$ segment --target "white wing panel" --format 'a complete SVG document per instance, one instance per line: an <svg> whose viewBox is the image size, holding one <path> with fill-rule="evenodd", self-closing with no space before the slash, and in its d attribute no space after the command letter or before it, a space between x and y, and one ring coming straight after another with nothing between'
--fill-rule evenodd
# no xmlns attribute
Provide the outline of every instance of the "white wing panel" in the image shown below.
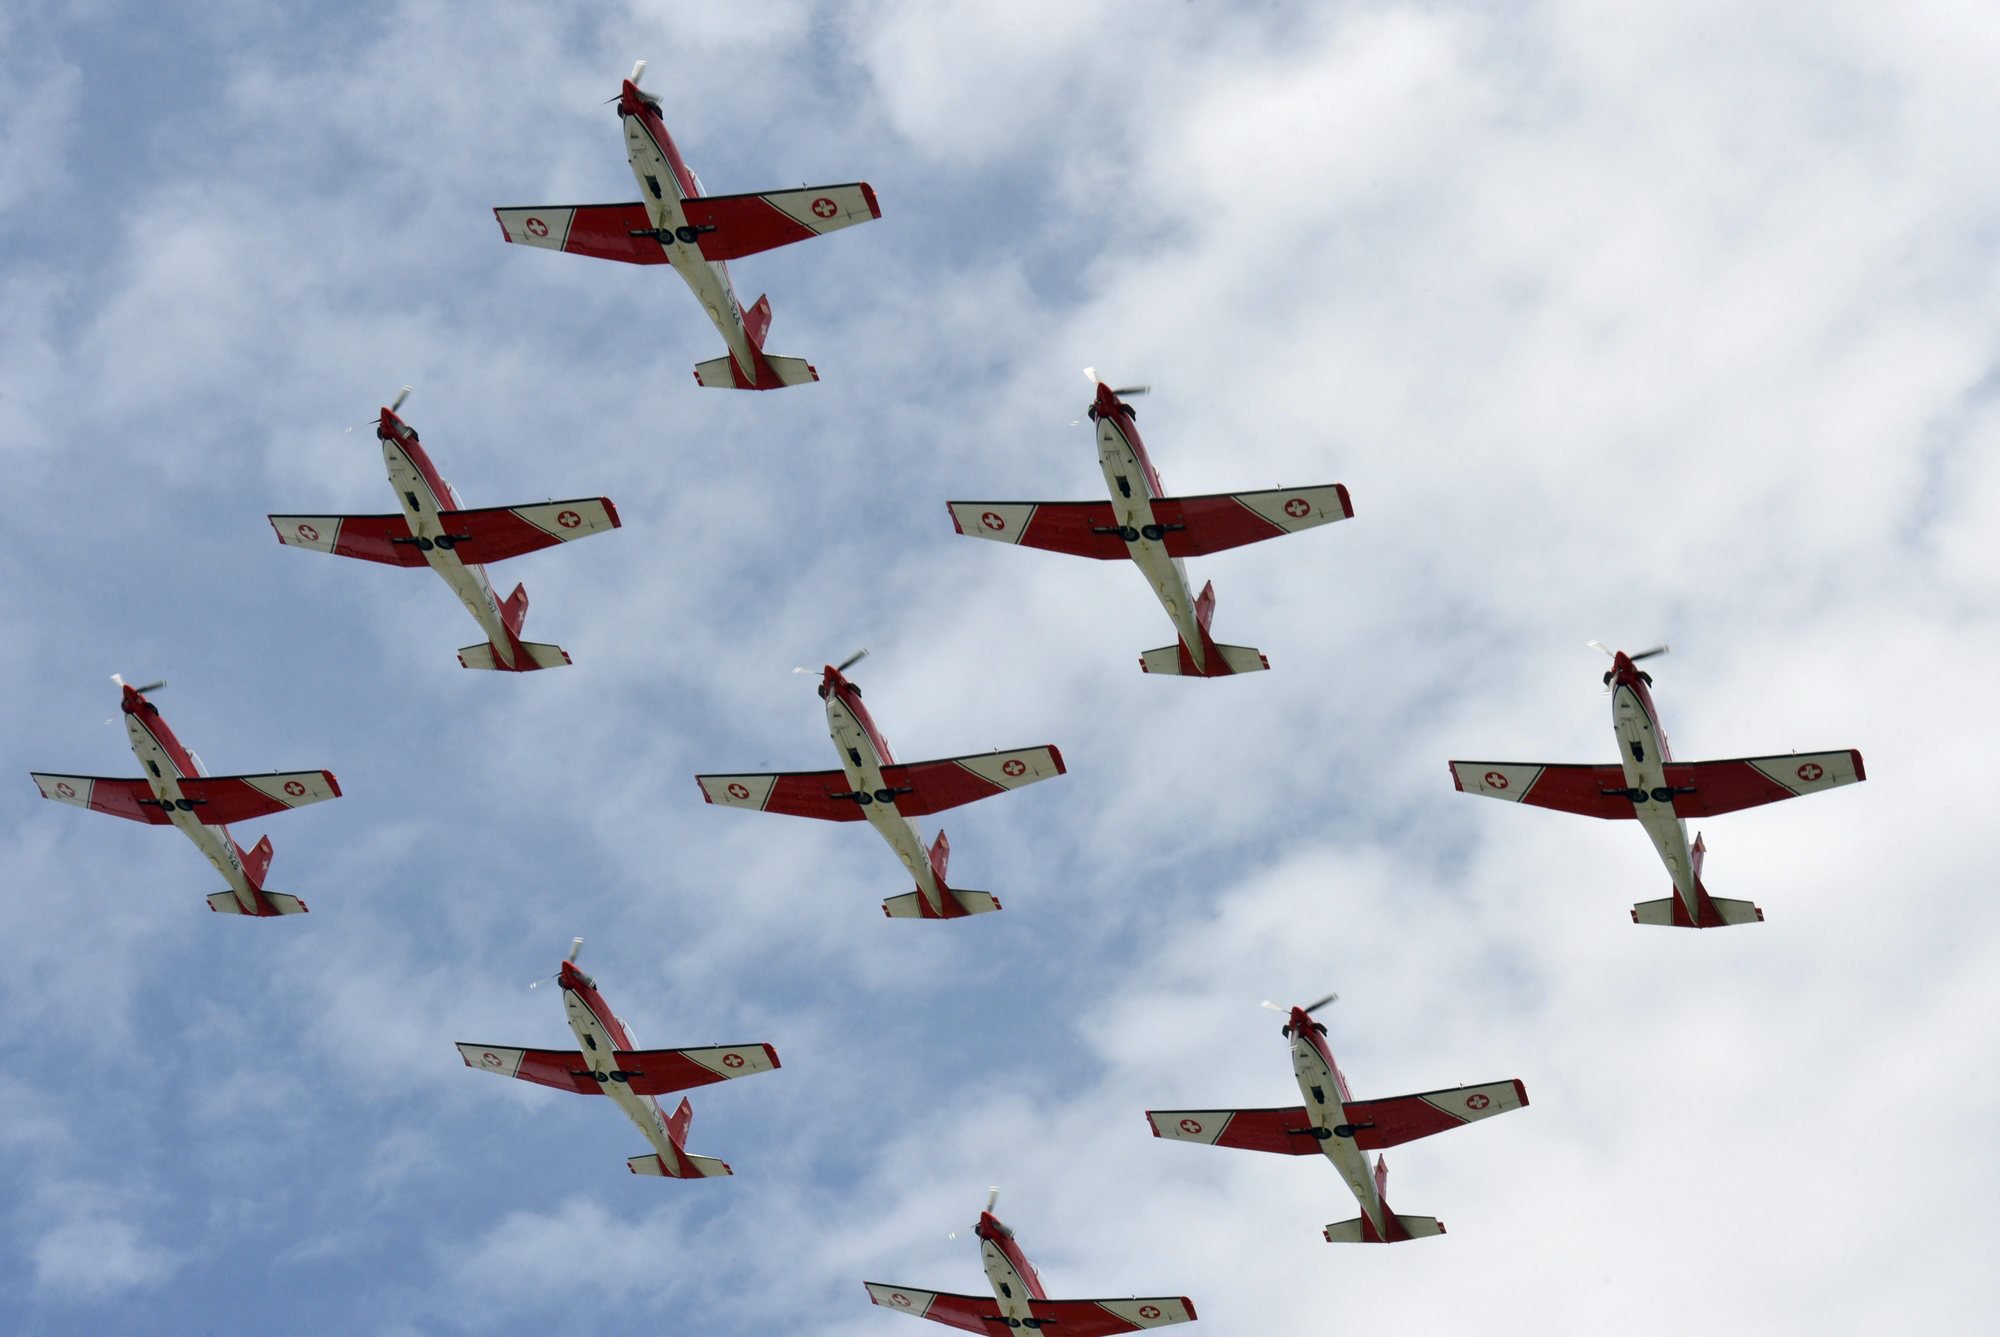
<svg viewBox="0 0 2000 1337"><path fill-rule="evenodd" d="M562 250L569 233L576 210L573 206L535 206L526 208L502 208L494 211L508 240L513 243Z"/></svg>
<svg viewBox="0 0 2000 1337"><path fill-rule="evenodd" d="M696 777L708 801L714 804L762 811L767 806L772 789L780 777L775 774L752 774L748 775L709 775Z"/></svg>
<svg viewBox="0 0 2000 1337"><path fill-rule="evenodd" d="M304 772L265 774L236 777L212 777L216 780L236 779L282 805L294 808L338 797L338 792L327 784L325 772L316 770Z"/></svg>
<svg viewBox="0 0 2000 1337"><path fill-rule="evenodd" d="M1034 503L1008 502L958 502L948 504L957 530L965 535L1018 544L1038 506Z"/></svg>
<svg viewBox="0 0 2000 1337"><path fill-rule="evenodd" d="M981 779L1004 789L1017 788L1064 773L1053 747L1042 746L1032 748L955 758L957 764Z"/></svg>
<svg viewBox="0 0 2000 1337"><path fill-rule="evenodd" d="M1351 518L1343 491L1337 484L1293 489L1282 489L1233 494L1233 499L1272 525L1289 532Z"/></svg>
<svg viewBox="0 0 2000 1337"><path fill-rule="evenodd" d="M511 1077L515 1076L527 1051L523 1049L458 1043L456 1046L467 1066Z"/></svg>
<svg viewBox="0 0 2000 1337"><path fill-rule="evenodd" d="M1460 789L1465 793L1519 802L1546 767L1538 764L1452 762L1452 769Z"/></svg>

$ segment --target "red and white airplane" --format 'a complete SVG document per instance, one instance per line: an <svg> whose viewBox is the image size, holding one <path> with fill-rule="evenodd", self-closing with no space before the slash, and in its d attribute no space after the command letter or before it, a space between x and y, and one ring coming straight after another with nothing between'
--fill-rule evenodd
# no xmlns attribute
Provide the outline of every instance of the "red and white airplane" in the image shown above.
<svg viewBox="0 0 2000 1337"><path fill-rule="evenodd" d="M1704 928L1763 921L1763 911L1751 902L1710 897L1700 878L1706 848L1699 834L1689 845L1686 822L1865 780L1862 754L1852 749L1688 763L1674 761L1649 690L1652 679L1636 662L1667 651L1665 645L1628 656L1593 641L1589 643L1614 658L1603 679L1613 700L1613 724L1620 751L1619 764L1602 765L1451 761L1454 784L1463 792L1607 819L1636 819L1649 835L1674 882L1671 897L1636 904L1631 912L1634 923Z"/></svg>
<svg viewBox="0 0 2000 1337"><path fill-rule="evenodd" d="M874 1304L972 1332L1000 1334L1020 1329L1047 1329L1061 1337L1099 1337L1104 1334L1121 1334L1192 1321L1198 1316L1188 1297L1130 1297L1119 1299L1051 1300L1011 1230L991 1213L998 1193L993 1190L974 1230L980 1239L983 1262L994 1298L930 1291L871 1282L864 1283Z"/></svg>
<svg viewBox="0 0 2000 1337"><path fill-rule="evenodd" d="M1296 1077L1306 1105L1272 1109L1147 1111L1156 1137L1288 1155L1323 1154L1333 1163L1362 1208L1363 1216L1325 1226L1327 1242L1397 1242L1445 1233L1445 1226L1435 1218L1394 1214L1385 1202L1386 1163L1378 1153L1371 1173L1366 1153L1422 1138L1528 1105L1525 1089L1518 1079L1375 1100L1355 1101L1325 1041L1326 1028L1309 1015L1338 997L1331 994L1313 1004L1291 1008L1282 1033L1290 1040Z"/></svg>
<svg viewBox="0 0 2000 1337"><path fill-rule="evenodd" d="M429 567L443 578L489 638L459 650L460 663L467 668L525 672L571 664L569 654L559 645L523 641L520 636L529 600L521 584L502 602L485 573L484 565L619 527L621 523L609 498L584 498L528 505L467 510L421 446L417 432L396 415L409 391L407 386L390 407L382 408L377 430L389 479L403 506L402 513L383 515L268 515L282 544L402 567Z"/></svg>
<svg viewBox="0 0 2000 1337"><path fill-rule="evenodd" d="M1123 397L1145 392L1146 387L1111 388L1086 368L1097 394L1087 416L1096 423L1100 462L1111 496L1109 502L948 502L955 529L961 534L1104 560L1129 559L1137 564L1175 624L1177 643L1145 652L1139 660L1143 671L1168 675L1215 677L1266 669L1269 663L1256 648L1219 644L1209 634L1215 599L1211 581L1192 597L1183 559L1213 553L1352 517L1348 490L1342 484L1177 498L1166 496Z"/></svg>
<svg viewBox="0 0 2000 1337"><path fill-rule="evenodd" d="M246 852L230 835L228 823L251 820L341 796L336 778L327 770L210 777L193 752L180 742L145 693L165 687L162 681L135 688L113 674L121 690L121 706L131 746L147 775L136 779L33 773L43 797L151 825L171 824L188 836L228 883L228 889L206 898L212 911L258 917L306 913L307 905L294 896L266 889L263 884L274 850L267 836Z"/></svg>
<svg viewBox="0 0 2000 1337"><path fill-rule="evenodd" d="M685 1097L671 1116L664 1113L654 1097L779 1068L779 1059L771 1044L755 1043L674 1050L638 1050L629 1026L611 1012L592 979L574 964L584 939L578 937L558 973L568 1020L582 1048L570 1052L460 1043L456 1046L467 1066L568 1091L609 1096L646 1137L655 1150L627 1160L633 1174L687 1179L732 1175L730 1165L718 1159L686 1153L685 1142L692 1118L691 1104Z"/></svg>
<svg viewBox="0 0 2000 1337"><path fill-rule="evenodd" d="M838 666L826 665L819 689L842 770L765 774L708 774L696 776L706 800L714 804L841 822L865 819L887 840L916 881L916 890L886 899L883 908L889 918L949 919L1001 909L999 901L987 892L952 888L945 883L950 846L942 830L928 849L911 818L939 812L1062 774L1066 767L1054 745L999 751L914 763L898 763L862 701L860 687L846 679L843 673L868 652L864 649Z"/></svg>
<svg viewBox="0 0 2000 1337"><path fill-rule="evenodd" d="M638 87L647 62L639 61L617 99L632 168L643 197L630 203L495 208L507 241L640 265L670 264L692 290L727 344L726 355L695 366L697 382L710 387L767 390L819 380L816 370L803 359L767 354L762 347L773 315L766 295L746 310L740 306L724 262L879 218L880 208L868 183L815 186L756 194L708 196L663 124L658 100Z"/></svg>

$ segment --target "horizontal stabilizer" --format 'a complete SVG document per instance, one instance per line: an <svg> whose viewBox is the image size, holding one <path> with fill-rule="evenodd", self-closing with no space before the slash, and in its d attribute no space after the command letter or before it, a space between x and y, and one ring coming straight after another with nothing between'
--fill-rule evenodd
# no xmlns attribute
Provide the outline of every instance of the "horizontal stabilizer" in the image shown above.
<svg viewBox="0 0 2000 1337"><path fill-rule="evenodd" d="M1147 651L1141 656L1142 672L1173 676L1220 677L1269 669L1268 660L1255 647L1215 644L1212 649L1220 656L1221 664L1211 661L1205 674L1195 666L1193 658L1182 642Z"/></svg>
<svg viewBox="0 0 2000 1337"><path fill-rule="evenodd" d="M728 1164L716 1158L683 1154L684 1165L682 1174L670 1175L658 1154L648 1154L628 1158L628 1168L633 1174L656 1177L701 1178L730 1176L733 1172Z"/></svg>
<svg viewBox="0 0 2000 1337"><path fill-rule="evenodd" d="M1750 901L1709 897L1704 891L1700 898L1700 918L1690 918L1678 895L1635 904L1631 912L1634 923L1646 925L1706 928L1764 922L1764 912Z"/></svg>
<svg viewBox="0 0 2000 1337"><path fill-rule="evenodd" d="M464 668L509 671L529 671L570 665L573 661L561 646L546 643L520 642L515 663L510 666L501 662L493 646L489 642L461 648L457 654Z"/></svg>
<svg viewBox="0 0 2000 1337"><path fill-rule="evenodd" d="M769 390L819 381L816 368L803 359L773 355L759 355L770 375L760 374L759 380L753 382L738 369L733 358L726 354L722 357L697 364L694 370L697 381L706 388L731 388L751 390Z"/></svg>
<svg viewBox="0 0 2000 1337"><path fill-rule="evenodd" d="M996 898L987 892L955 889L946 889L946 896L950 904L942 916L934 910L920 892L914 891L886 899L883 904L885 916L892 918L916 918L927 919L954 918L1000 910L1002 906Z"/></svg>
<svg viewBox="0 0 2000 1337"><path fill-rule="evenodd" d="M291 895L266 890L260 892L261 899L270 905L270 911L258 917L270 917L308 913L308 908L304 902ZM238 897L233 891L224 891L209 896L207 900L211 911L225 914L246 915L251 913L244 910Z"/></svg>
<svg viewBox="0 0 2000 1337"><path fill-rule="evenodd" d="M1446 1234L1444 1224L1433 1217L1394 1215L1389 1218L1390 1228L1386 1237L1376 1232L1371 1222L1364 1218L1356 1218L1327 1225L1322 1233L1329 1243L1398 1242L1418 1238Z"/></svg>

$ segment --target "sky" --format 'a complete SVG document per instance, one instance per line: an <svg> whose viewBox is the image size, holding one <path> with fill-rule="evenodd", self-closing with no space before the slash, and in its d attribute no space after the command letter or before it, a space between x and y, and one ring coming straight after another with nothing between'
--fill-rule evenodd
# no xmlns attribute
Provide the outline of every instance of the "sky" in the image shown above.
<svg viewBox="0 0 2000 1337"><path fill-rule="evenodd" d="M1413 1331L1811 1334L1966 1329L1994 1311L1999 930L1983 688L2000 645L2000 179L1983 169L2000 111L2000 15L1981 5L1828 3L850 4L174 6L22 0L0 11L0 451L13 504L0 536L4 752L17 776L0 828L0 1328L27 1333L909 1333L860 1283L982 1291L973 1223L989 1186L1054 1295L1187 1294L1209 1335ZM732 265L739 296L772 295L771 351L814 361L822 383L765 395L699 389L689 371L721 342L673 275L503 245L491 207L634 199L611 97L637 58L683 151L713 192L868 180L881 221ZM1190 563L1218 591L1217 638L1261 648L1272 672L1217 682L1141 676L1136 657L1172 634L1135 571L957 537L945 500L1099 498L1082 366L1153 387L1139 424L1171 494L1344 482L1355 520ZM1447 759L1609 762L1613 744L1593 640L1673 651L1648 665L1679 758L1860 748L1868 783L1706 823L1708 888L1764 907L1763 925L1703 934L1634 927L1627 909L1669 885L1639 830L1455 794ZM279 547L263 516L392 508L369 421L407 383L406 416L469 506L607 494L622 530L495 568L534 596L526 634L568 647L574 667L529 675L466 673L453 653L477 633L436 579ZM945 815L954 883L999 894L1004 912L946 924L884 920L902 870L869 832L704 806L694 774L832 765L811 670L868 647L854 677L902 758L1056 743L1068 776ZM1528 1109L1390 1151L1389 1202L1450 1232L1390 1250L1324 1244L1355 1206L1328 1165L1152 1139L1144 1109L1295 1104L1286 1043L1259 1004L1333 991L1328 1038L1358 1098L1519 1077ZM235 832L274 840L273 887L306 898L310 916L260 922L208 914L217 877L182 838L43 802L27 771L133 775L111 673L170 682L157 703L216 773L329 767L344 798ZM453 1042L569 1047L552 973L577 934L586 967L647 1047L768 1040L781 1071L695 1092L690 1150L731 1161L733 1178L684 1184L625 1173L643 1141L609 1104L466 1071Z"/></svg>

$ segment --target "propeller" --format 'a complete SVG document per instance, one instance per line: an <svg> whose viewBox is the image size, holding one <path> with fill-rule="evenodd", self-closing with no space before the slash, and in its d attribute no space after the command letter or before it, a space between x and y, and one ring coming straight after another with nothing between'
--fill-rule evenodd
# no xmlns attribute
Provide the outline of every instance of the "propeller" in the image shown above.
<svg viewBox="0 0 2000 1337"><path fill-rule="evenodd" d="M1636 662L1668 652L1669 646L1662 644L1628 656L1628 660ZM1601 641L1591 640L1588 645L1615 659L1617 654ZM1605 695L1612 691L1612 671L1607 670L1603 677ZM1646 681L1650 683L1651 679L1642 674Z"/></svg>
<svg viewBox="0 0 2000 1337"><path fill-rule="evenodd" d="M842 673L868 655L869 651L864 647L836 666L836 671Z"/></svg>
<svg viewBox="0 0 2000 1337"><path fill-rule="evenodd" d="M1322 1007L1337 1001L1340 996L1336 993L1331 993L1306 1006L1302 1010L1309 1014ZM1264 1008L1289 1016L1290 1009L1279 1005L1268 999L1259 1004Z"/></svg>
<svg viewBox="0 0 2000 1337"><path fill-rule="evenodd" d="M636 87L640 84L648 65L647 60L641 59L636 61L627 81ZM641 97L657 106L656 100L648 93L641 91ZM605 105L619 101L622 94L621 88L621 94L606 100Z"/></svg>
<svg viewBox="0 0 2000 1337"><path fill-rule="evenodd" d="M567 962L573 965L585 941L581 936L573 938L572 946L566 958ZM560 972L557 975L539 978L532 982L528 987L531 992L538 987L540 983L560 978Z"/></svg>
<svg viewBox="0 0 2000 1337"><path fill-rule="evenodd" d="M1633 662L1636 662L1668 652L1670 647L1666 643L1643 651L1631 654L1626 657ZM1592 648L1596 649L1610 657L1616 658L1616 653L1602 642L1595 640L1586 643Z"/></svg>
<svg viewBox="0 0 2000 1337"><path fill-rule="evenodd" d="M409 385L403 385L389 407L392 413L397 412L412 392L413 387Z"/></svg>
<svg viewBox="0 0 2000 1337"><path fill-rule="evenodd" d="M142 695L162 689L168 685L164 679L133 688L133 690ZM122 688L126 685L121 674L115 673L111 676L111 680Z"/></svg>
<svg viewBox="0 0 2000 1337"><path fill-rule="evenodd" d="M1123 387L1112 387L1112 393L1119 398L1142 395L1150 393L1151 387L1146 384ZM1086 367L1083 374L1093 386L1102 383L1095 367Z"/></svg>
<svg viewBox="0 0 2000 1337"><path fill-rule="evenodd" d="M984 1210L984 1214L991 1214L996 1203L999 1190L998 1186L989 1186L989 1191ZM955 1240L959 1232L953 1231L947 1234L947 1240Z"/></svg>

